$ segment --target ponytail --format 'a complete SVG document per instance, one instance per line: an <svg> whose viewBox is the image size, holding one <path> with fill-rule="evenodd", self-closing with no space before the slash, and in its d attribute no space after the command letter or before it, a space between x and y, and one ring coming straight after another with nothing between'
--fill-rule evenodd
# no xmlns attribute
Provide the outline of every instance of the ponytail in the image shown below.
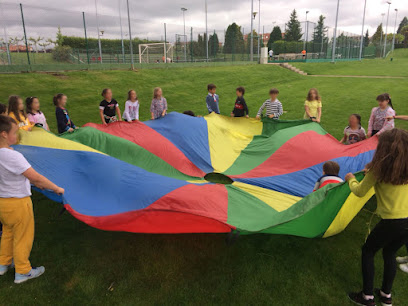
<svg viewBox="0 0 408 306"><path fill-rule="evenodd" d="M388 99L389 103L389 104L391 108L395 110L392 103L392 100L389 94L387 93L385 93L383 94L387 101Z"/></svg>

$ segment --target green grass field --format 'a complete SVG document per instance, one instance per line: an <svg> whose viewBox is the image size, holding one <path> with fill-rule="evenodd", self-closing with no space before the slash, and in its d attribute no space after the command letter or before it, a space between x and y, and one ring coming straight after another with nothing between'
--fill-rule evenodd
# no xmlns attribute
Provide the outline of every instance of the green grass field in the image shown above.
<svg viewBox="0 0 408 306"><path fill-rule="evenodd" d="M378 59L363 60L362 62L354 61L347 61L337 62L334 64L329 62L321 63L293 63L294 66L312 75L351 75L380 76L408 77L408 70L406 65L406 61L408 57L408 49L398 49L393 53L392 53L385 59Z"/></svg>
<svg viewBox="0 0 408 306"><path fill-rule="evenodd" d="M255 235L243 236L232 246L225 245L225 234L152 235L106 232L90 228L66 213L59 217L60 206L37 194L33 197L36 217L36 237L31 258L33 265L45 265L47 271L41 278L18 286L13 284L13 273L0 278L0 305L32 304L41 305L112 305L207 305L211 304L264 305L349 305L346 295L348 291L361 289L360 250L366 236L375 202L371 201L343 233L329 239L310 239L277 235ZM347 123L349 114L357 112L362 115L365 128L372 107L376 106L375 96L389 91L398 114L408 114L406 99L408 95L407 79L331 78L301 76L279 67L268 65L246 65L244 66L170 69L149 69L132 72L123 71L74 72L54 74L39 73L0 75L0 102L5 102L10 94L25 96L38 95L53 132L56 128L52 95L61 91L68 95L68 109L74 122L79 126L89 122L99 122L98 106L101 99L100 92L105 87L111 87L117 100L123 106L127 90L133 88L137 90L141 104L141 120L149 120L149 108L154 86L161 86L171 111L181 112L188 109L202 115L206 114L205 100L207 83L214 82L218 87L222 114L229 115L233 107L236 86L245 86L247 91L245 95L252 117L267 97L269 87L277 87L281 92L279 98L287 111L281 119L302 119L304 99L310 87L318 87L323 99L323 127L339 139ZM408 300L408 275L398 271L393 292L395 305L405 305ZM403 76L408 69L408 58L404 52L398 52L399 73L394 71L396 61L384 61L384 70ZM374 73L370 59L361 63L348 63L358 65L358 74ZM381 286L382 259L379 253L376 259L376 285ZM397 122L399 127L408 128L408 123ZM379 219L374 217L372 227Z"/></svg>

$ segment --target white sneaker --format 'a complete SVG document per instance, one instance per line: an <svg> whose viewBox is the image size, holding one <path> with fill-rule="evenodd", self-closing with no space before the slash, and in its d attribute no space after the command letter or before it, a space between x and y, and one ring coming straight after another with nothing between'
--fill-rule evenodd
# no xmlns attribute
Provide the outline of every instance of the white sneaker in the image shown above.
<svg viewBox="0 0 408 306"><path fill-rule="evenodd" d="M19 284L31 279L36 278L40 276L45 272L45 269L42 265L41 267L33 268L32 268L30 272L26 274L23 274L15 273L15 281L13 281L17 284Z"/></svg>
<svg viewBox="0 0 408 306"><path fill-rule="evenodd" d="M400 264L399 267L403 272L408 273L408 263L404 263L406 264Z"/></svg>
<svg viewBox="0 0 408 306"><path fill-rule="evenodd" d="M9 265L0 265L0 276L2 276L6 274L8 270L14 268L14 261Z"/></svg>
<svg viewBox="0 0 408 306"><path fill-rule="evenodd" d="M405 257L396 257L396 259L397 263L401 264L408 263L408 256L403 256Z"/></svg>

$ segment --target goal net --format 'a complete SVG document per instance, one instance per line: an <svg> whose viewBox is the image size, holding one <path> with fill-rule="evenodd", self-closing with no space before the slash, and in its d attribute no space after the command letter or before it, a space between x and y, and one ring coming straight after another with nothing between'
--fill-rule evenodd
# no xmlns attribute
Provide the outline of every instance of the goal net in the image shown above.
<svg viewBox="0 0 408 306"><path fill-rule="evenodd" d="M167 62L168 63L173 62L173 43L151 43L147 44L139 44L139 63L163 63Z"/></svg>

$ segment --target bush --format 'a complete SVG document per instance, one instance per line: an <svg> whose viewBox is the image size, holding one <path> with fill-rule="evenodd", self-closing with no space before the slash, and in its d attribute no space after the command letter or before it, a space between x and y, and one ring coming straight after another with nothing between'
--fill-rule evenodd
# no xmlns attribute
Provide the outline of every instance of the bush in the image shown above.
<svg viewBox="0 0 408 306"><path fill-rule="evenodd" d="M72 48L68 46L57 46L52 52L53 59L60 62L69 62L71 57L72 52Z"/></svg>

